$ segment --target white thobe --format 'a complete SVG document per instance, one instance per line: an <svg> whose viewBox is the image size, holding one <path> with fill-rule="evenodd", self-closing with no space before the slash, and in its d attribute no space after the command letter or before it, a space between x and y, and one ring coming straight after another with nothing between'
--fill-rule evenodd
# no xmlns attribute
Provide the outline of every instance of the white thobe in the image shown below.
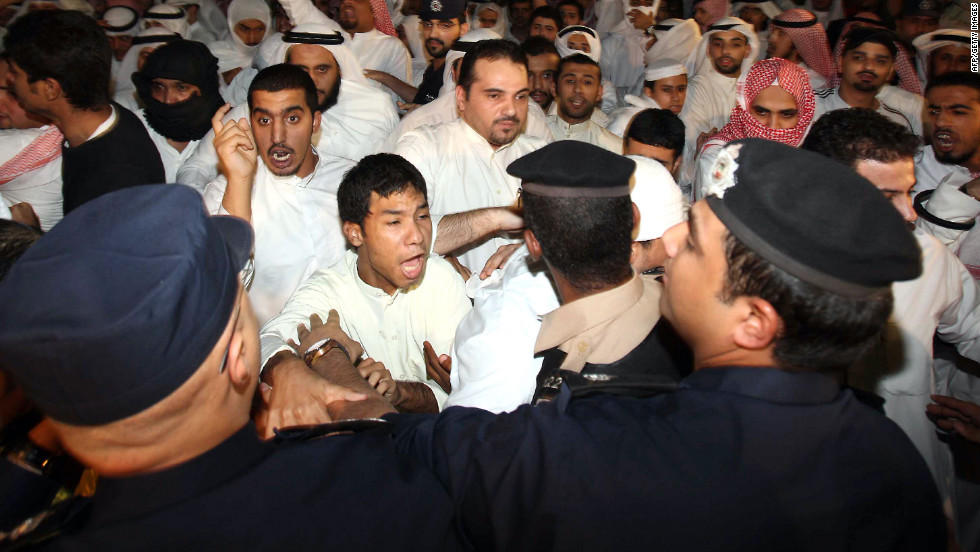
<svg viewBox="0 0 980 552"><path fill-rule="evenodd" d="M166 182L170 183L177 182L177 173L182 164L188 160L195 152L201 142L200 140L189 141L183 151L179 151L169 143L166 138L153 129L146 119L144 110L141 109L136 113L146 129L148 134L159 152L161 160L164 166L166 177Z"/></svg>
<svg viewBox="0 0 980 552"><path fill-rule="evenodd" d="M627 131L632 120L638 113L647 109L662 109L655 100L644 95L635 95L629 94L624 99L628 105L614 110L610 115L610 120L606 128L608 130L619 137L624 138Z"/></svg>
<svg viewBox="0 0 980 552"><path fill-rule="evenodd" d="M429 256L422 281L408 290L398 290L392 295L363 282L357 272L357 253L348 250L339 262L326 269L317 271L291 296L280 314L269 321L261 331L262 366L278 351L290 349L285 342L290 339L298 342L297 325L308 322L311 315L315 313L325 320L331 309L337 310L343 332L362 345L365 356L381 362L397 381L422 382L431 389L441 409L447 396L437 383L427 378L422 342L429 341L437 354L450 354L458 322L471 310L462 279L448 262L437 256Z"/></svg>
<svg viewBox="0 0 980 552"><path fill-rule="evenodd" d="M697 142L699 135L714 128L721 130L729 121L731 113L737 102L736 89L737 79L721 75L711 66L704 69L690 80L684 107L679 116L685 124L685 141L683 163L679 183L689 200L691 187L695 179L696 158L698 153Z"/></svg>
<svg viewBox="0 0 980 552"><path fill-rule="evenodd" d="M534 356L534 346L542 323L540 317L560 307L557 294L544 262L533 263L525 246L517 250L506 263L486 280L480 281L478 275L473 275L467 283L467 292L473 288L474 307L462 320L457 329L453 352L453 369L450 374L452 389L445 406L465 406L481 408L496 413L507 412L531 401L543 358Z"/></svg>
<svg viewBox="0 0 980 552"><path fill-rule="evenodd" d="M4 218L10 219L8 206L24 202L30 203L40 221L42 230L47 231L63 218L62 173L62 160L60 156L36 170L23 174L0 186L0 195L3 199L1 209L8 214ZM38 128L0 130L0 164L6 163L47 130L49 125Z"/></svg>
<svg viewBox="0 0 980 552"><path fill-rule="evenodd" d="M197 41L206 44L220 40L204 26L202 25L200 21L196 21L189 25L186 36L187 36L187 40Z"/></svg>
<svg viewBox="0 0 980 552"><path fill-rule="evenodd" d="M379 152L383 141L387 138L398 123L398 114L383 92L359 83L343 80L337 104L322 114L319 134L313 135L313 142L318 151L357 162L365 156ZM196 150L181 166L177 173L177 181L200 190L218 175L218 157L213 145L214 133L212 129L205 136ZM232 119L249 118L247 104L242 104L232 109L224 118L226 122Z"/></svg>
<svg viewBox="0 0 980 552"><path fill-rule="evenodd" d="M915 163L916 181L915 191L936 190L925 204L928 211L937 217L955 222L966 222L977 219L980 209L980 202L960 192L958 188L972 179L969 170L959 165L942 163L936 159L931 146L926 146ZM945 244L955 253L971 272L975 278L980 279L980 230L978 226L966 231L954 230L936 226L921 218L918 224Z"/></svg>
<svg viewBox="0 0 980 552"><path fill-rule="evenodd" d="M403 135L398 141L394 151L415 165L424 178L428 189L428 200L434 228L443 216L482 208L510 206L516 204L521 180L506 173L509 164L524 155L542 147L551 141L520 134L514 141L495 150L461 118L455 121L435 126L424 126ZM485 241L465 248L458 258L463 265L478 273L499 246L516 242L503 236L493 236Z"/></svg>
<svg viewBox="0 0 980 552"><path fill-rule="evenodd" d="M407 83L412 83L412 66L410 54L400 39L385 34L376 29L361 33L355 33L352 37L345 32L344 43L355 56L363 68L385 72ZM295 26L310 23L326 24L334 27L338 24L316 8L310 0L283 0L281 4ZM374 80L369 80L372 85L387 92L392 99L392 103L402 100L397 94Z"/></svg>
<svg viewBox="0 0 980 552"><path fill-rule="evenodd" d="M643 85L645 65L644 66L645 42L651 38L645 36L642 31L635 30L631 26L626 30L622 24L616 27L622 32L612 32L601 40L602 52L600 60L603 75L615 87L617 98L617 105L622 105L626 94L640 94Z"/></svg>
<svg viewBox="0 0 980 552"><path fill-rule="evenodd" d="M924 105L922 97L917 95L908 93L892 86L886 86L877 95L879 106L876 112L907 128L917 135L922 136L922 118L921 109ZM827 88L815 91L815 110L814 121L827 112L840 109L846 109L852 107L840 97L838 92L839 88ZM918 109L913 108L917 103ZM901 103L894 103L896 100Z"/></svg>
<svg viewBox="0 0 980 552"><path fill-rule="evenodd" d="M381 147L381 151L394 152L398 140L406 133L423 126L433 126L443 123L459 120L459 114L456 107L455 94L442 94L430 103L421 106L406 114L386 139ZM529 101L524 133L530 136L552 141L551 134L546 122L546 115L535 102Z"/></svg>
<svg viewBox="0 0 980 552"><path fill-rule="evenodd" d="M938 440L935 427L925 416L925 407L931 402L930 393L947 393L946 387L933 369L933 338L936 334L945 342L955 345L959 353L974 360L980 360L980 291L963 264L937 240L918 230L915 235L922 250L922 275L914 280L893 283L894 308L885 333L872 349L848 371L848 385L875 392L885 399L884 408L887 416L903 428L922 455L933 474L944 501L949 498L953 472L948 446Z"/></svg>
<svg viewBox="0 0 980 552"><path fill-rule="evenodd" d="M623 140L590 119L578 124L570 124L562 119L557 112L557 104L553 103L549 111L554 113L547 115L547 123L554 140L574 140L584 142L601 147L618 155L623 155Z"/></svg>
<svg viewBox="0 0 980 552"><path fill-rule="evenodd" d="M314 172L305 178L295 176L279 177L272 174L260 159L253 183L251 207L252 211L251 224L255 234L254 247L254 276L248 292L259 322L263 324L279 312L299 285L316 270L332 266L342 257L346 244L341 228L336 193L344 173L354 165L350 160L321 153ZM204 192L204 202L212 214L227 214L221 203L228 181L222 176L207 185Z"/></svg>

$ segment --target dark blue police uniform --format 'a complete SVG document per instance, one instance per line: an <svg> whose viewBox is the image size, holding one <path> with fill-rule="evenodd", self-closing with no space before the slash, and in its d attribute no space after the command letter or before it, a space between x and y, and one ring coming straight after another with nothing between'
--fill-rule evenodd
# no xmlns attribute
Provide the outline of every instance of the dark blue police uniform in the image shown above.
<svg viewBox="0 0 980 552"><path fill-rule="evenodd" d="M480 550L728 550L911 550L945 550L945 523L936 489L925 464L901 429L825 375L758 368L704 368L683 380L675 393L648 398L603 396L575 399L566 387L554 402L497 416L477 409L454 407L437 416L390 414L398 450L430 466L452 495L457 511L457 522L471 544Z"/></svg>
<svg viewBox="0 0 980 552"><path fill-rule="evenodd" d="M451 523L452 505L447 494L427 469L397 455L388 436L336 435L310 442L273 445L259 441L250 423L214 449L190 461L160 472L125 478L101 478L87 512L76 516L79 521L45 543L45 550L153 551L230 550L458 550ZM27 541L39 535L27 535Z"/></svg>

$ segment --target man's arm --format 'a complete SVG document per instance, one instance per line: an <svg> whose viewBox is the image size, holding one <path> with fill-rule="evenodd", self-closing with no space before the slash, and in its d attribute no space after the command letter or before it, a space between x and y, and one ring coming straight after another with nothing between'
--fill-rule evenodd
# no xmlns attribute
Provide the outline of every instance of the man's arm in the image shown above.
<svg viewBox="0 0 980 552"><path fill-rule="evenodd" d="M366 77L382 84L393 91L405 102L412 102L417 92L417 88L388 73L382 71L366 69L364 71Z"/></svg>
<svg viewBox="0 0 980 552"><path fill-rule="evenodd" d="M961 186L952 184L948 175L936 188L922 205L929 214L943 220L955 223L968 223L975 220L980 213L980 179L974 179ZM925 216L921 216L916 222L917 227L937 238L941 242L955 252L959 247L967 231L962 228L951 228L928 221Z"/></svg>
<svg viewBox="0 0 980 552"><path fill-rule="evenodd" d="M281 0L280 3L293 25L301 25L311 23L324 24L336 28L340 31L339 25L318 9L313 4L310 0Z"/></svg>
<svg viewBox="0 0 980 552"><path fill-rule="evenodd" d="M438 222L436 241L432 249L436 254L444 255L470 244L480 242L492 234L503 231L514 231L522 229L524 225L522 217L515 208L493 207L445 215ZM471 269L478 269L482 267L471 267Z"/></svg>
<svg viewBox="0 0 980 552"><path fill-rule="evenodd" d="M212 119L212 127L215 133L214 146L219 159L220 169L228 181L222 201L222 206L230 214L251 222L251 200L253 183L258 161L254 138L248 121L243 118L238 121L231 120L227 122L222 121L225 114L232 108L228 103L216 112Z"/></svg>

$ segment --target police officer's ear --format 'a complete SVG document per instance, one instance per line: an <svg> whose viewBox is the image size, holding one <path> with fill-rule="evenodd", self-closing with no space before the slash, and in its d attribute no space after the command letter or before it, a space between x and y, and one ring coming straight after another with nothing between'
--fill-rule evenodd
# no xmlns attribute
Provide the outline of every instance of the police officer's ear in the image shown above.
<svg viewBox="0 0 980 552"><path fill-rule="evenodd" d="M343 232L348 241L355 247L359 247L364 243L363 232L361 225L348 221L343 221L342 228Z"/></svg>
<svg viewBox="0 0 980 552"><path fill-rule="evenodd" d="M639 231L640 219L641 215L638 207L635 202L631 202L633 222L631 232L631 236L637 236Z"/></svg>
<svg viewBox="0 0 980 552"><path fill-rule="evenodd" d="M246 356L247 341L245 333L247 330L246 317L253 316L247 296L243 294L240 299L239 314L236 318L225 358L225 364L220 368L227 372L233 386L244 393L252 389L256 375L249 368ZM259 351L252 351L248 354L256 355Z"/></svg>
<svg viewBox="0 0 980 552"><path fill-rule="evenodd" d="M533 232L526 228L524 232L525 243L532 259L536 261L540 259L543 255L541 246Z"/></svg>
<svg viewBox="0 0 980 552"><path fill-rule="evenodd" d="M782 321L775 309L768 301L754 296L741 296L736 299L736 324L732 331L732 337L734 342L739 348L752 351L761 351L768 348L773 348L782 331Z"/></svg>

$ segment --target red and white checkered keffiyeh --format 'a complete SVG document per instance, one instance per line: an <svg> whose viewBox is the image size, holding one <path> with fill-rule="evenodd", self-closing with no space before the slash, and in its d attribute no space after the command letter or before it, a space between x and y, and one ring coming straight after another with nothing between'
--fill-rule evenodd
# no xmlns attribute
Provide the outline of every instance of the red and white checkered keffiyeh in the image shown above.
<svg viewBox="0 0 980 552"><path fill-rule="evenodd" d="M894 65L895 71L899 78L898 87L912 93L922 95L921 85L910 57L901 44L896 43L897 53ZM846 41L844 39L851 30L857 26L874 26L885 28L884 25L873 25L865 21L853 21L848 23L843 27L841 37L834 51L834 58L837 68L833 79L827 82L829 87L837 87L841 79L840 69L842 65L842 56ZM861 12L856 17L871 15Z"/></svg>
<svg viewBox="0 0 980 552"><path fill-rule="evenodd" d="M815 106L815 99L806 71L799 65L778 57L756 62L744 80L740 79L737 86L737 103L730 116L730 122L709 140L719 140L727 142L745 138L759 138L781 143L797 148L805 137L814 118ZM796 101L799 119L795 127L784 129L776 129L763 126L749 113L750 106L760 92L773 84L790 93Z"/></svg>
<svg viewBox="0 0 980 552"><path fill-rule="evenodd" d="M397 33L391 19L385 0L370 0L370 4L375 20L375 28L386 35L397 37Z"/></svg>
<svg viewBox="0 0 980 552"><path fill-rule="evenodd" d="M710 18L706 25L701 29L702 33L707 32L708 28L719 20L729 15L731 8L730 0L703 0L695 3L695 7L702 7L710 16Z"/></svg>
<svg viewBox="0 0 980 552"><path fill-rule="evenodd" d="M836 72L824 26L820 24L815 15L804 9L792 9L784 12L774 18L773 24L779 27L790 36L797 51L806 65L815 71L829 83L835 76ZM805 27L794 26L793 24L804 24L813 23ZM791 24L783 27L779 22L785 22Z"/></svg>
<svg viewBox="0 0 980 552"><path fill-rule="evenodd" d="M0 185L5 184L20 176L42 167L61 156L64 137L57 127L51 126L23 149L6 162L0 166Z"/></svg>

